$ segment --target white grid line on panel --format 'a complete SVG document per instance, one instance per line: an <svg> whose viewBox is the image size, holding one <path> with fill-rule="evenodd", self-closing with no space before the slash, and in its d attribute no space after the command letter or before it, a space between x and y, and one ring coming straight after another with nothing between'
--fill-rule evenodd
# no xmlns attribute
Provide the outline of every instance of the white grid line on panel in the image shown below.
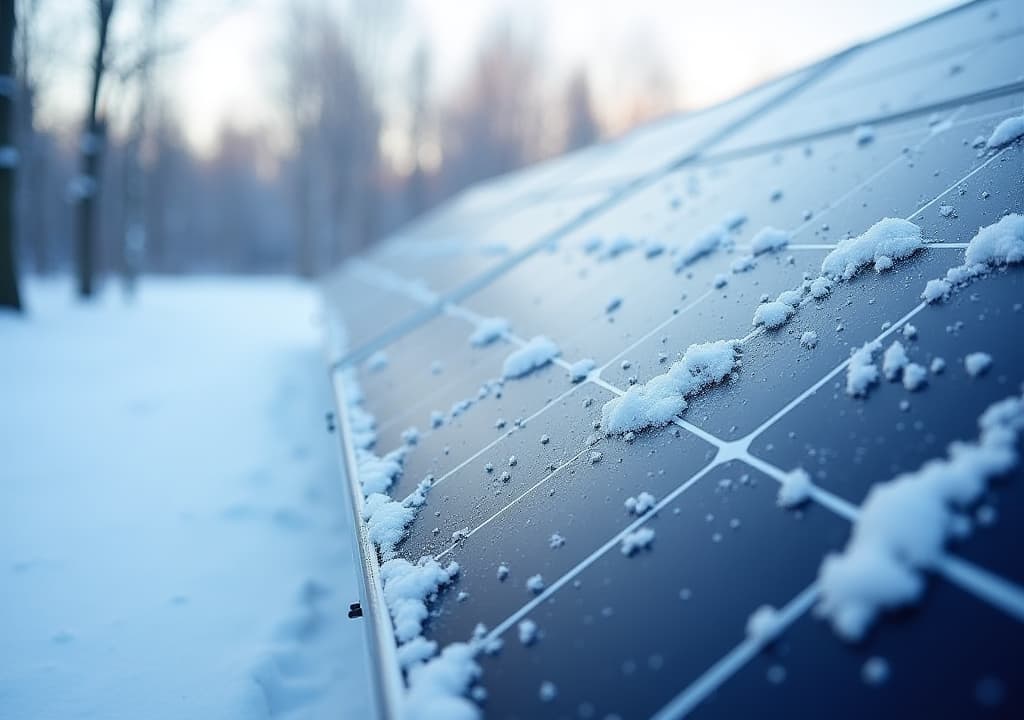
<svg viewBox="0 0 1024 720"><path fill-rule="evenodd" d="M492 515L475 526L463 537L467 539L488 525L531 493L559 473L564 469L578 460L593 447L596 447L597 443L593 445L587 445L575 455L558 465L555 469L548 472L544 477L522 492ZM458 547L459 543L455 542L435 556L435 560L440 560Z"/></svg>
<svg viewBox="0 0 1024 720"><path fill-rule="evenodd" d="M431 486L432 490L452 475L459 471L477 459L513 433L522 430L517 427L500 435L451 469L447 471L434 481ZM538 410L524 419L523 423L527 424L571 394L577 391L582 385L576 384L546 403Z"/></svg>
<svg viewBox="0 0 1024 720"><path fill-rule="evenodd" d="M635 521L558 579L542 593L496 627L489 637L497 637L540 603L572 579L619 542L626 533L643 524L659 510L714 468L733 459L741 459L777 480L786 474L784 470L749 453L749 444L758 435L783 417L840 373L850 362L846 359L755 429L737 441L724 441L701 430L698 436L712 443L717 449L716 455L707 465L677 488L645 515ZM1019 620L1024 621L1024 589L1007 580L954 556L946 555L938 568L946 579ZM851 520L856 518L858 511L852 504L816 485L811 497L814 501L841 517ZM910 215L907 219L915 217L941 197L1002 155L1000 151ZM921 302L875 338L880 341L896 331L927 305ZM610 384L598 378L594 381L612 392L623 393ZM696 427L677 417L675 423L691 432Z"/></svg>
<svg viewBox="0 0 1024 720"><path fill-rule="evenodd" d="M652 716L652 720L674 720L688 714L761 652L770 641L748 636L709 668L662 709ZM778 613L778 632L782 632L811 609L817 599L820 589L815 581L789 601Z"/></svg>
<svg viewBox="0 0 1024 720"><path fill-rule="evenodd" d="M477 278L444 295L437 294L426 288L422 282L405 278L385 268L374 267L369 261L358 259L355 263L366 266L366 279L379 281L378 286L388 290L402 292L412 299L425 305L428 310L436 310L439 303L455 303L482 288L491 280L502 275L553 242L605 212L642 190L653 185L661 178L680 169L688 159L699 157L700 153L698 149L689 151L669 165L639 176L578 212L575 216L545 233L531 244L516 252ZM432 314L421 314L399 324L394 331L381 339L369 341L350 353L361 356L392 341L429 320ZM798 226L796 232L817 221L830 210L901 159L902 154L874 173L869 178L831 202L821 213ZM794 88L782 91L766 102L766 106L787 95L800 90L821 73L842 59L845 55L841 53L822 64L817 73L812 73ZM914 148L919 149L937 133L928 133ZM954 117L968 106L962 105L950 117ZM706 145L714 139L708 137L701 143Z"/></svg>
<svg viewBox="0 0 1024 720"><path fill-rule="evenodd" d="M598 366L598 374L608 368L615 362L634 349L671 323L677 318L683 315L688 311L716 293L714 289L708 289L702 294L680 309L678 313L673 313L631 343L626 346L616 354L612 355L606 362Z"/></svg>
<svg viewBox="0 0 1024 720"><path fill-rule="evenodd" d="M513 627L520 620L606 553L619 544L624 536L643 524L718 465L712 461L667 495L645 514L636 519L591 553L570 570L562 575L531 600L491 630L485 638L486 643L499 637Z"/></svg>
<svg viewBox="0 0 1024 720"><path fill-rule="evenodd" d="M830 251L835 249L839 243L823 243L819 244L807 243L795 243L786 246L785 250L790 251ZM966 249L969 243L945 242L938 241L932 242L926 242L923 249L960 250Z"/></svg>
<svg viewBox="0 0 1024 720"><path fill-rule="evenodd" d="M497 637L621 541L621 537L642 524L714 468L733 459L740 459L778 481L786 472L748 453L750 441L785 415L841 372L849 362L845 360L752 432L737 441L723 441L680 418L676 418L676 424L714 445L717 450L715 458L661 501L653 510L636 520L557 580L543 592L495 628L490 635ZM952 556L946 556L938 568L946 578L1020 620L1024 620L1024 592L1014 584L968 562ZM816 486L812 496L814 501L850 521L856 517L857 510L850 503ZM734 650L736 654L726 657L698 682L707 682L709 678L721 677L723 682L731 673L721 673L721 667L741 666L746 660L742 651ZM995 160L1002 153L997 153L910 215L908 219L917 216L944 195ZM921 302L896 323L880 335L879 340L895 331L925 307ZM564 464L512 501L516 503L568 464ZM695 698L700 694L702 685L695 684L683 692L680 698ZM590 378L596 384L613 392L622 392L596 375ZM482 451L443 476L447 477L480 455ZM646 335L644 340L677 316L673 315L665 323ZM483 523L488 523L513 504L511 503ZM808 607L814 602L812 593L804 602ZM573 462L585 452L586 448L569 461ZM572 393L578 386L574 386L560 397ZM551 406L553 402L548 404L531 418ZM467 313L464 317L472 323L472 317ZM498 437L488 448L501 441ZM473 532L484 526L480 524ZM742 662L734 663L738 657Z"/></svg>
<svg viewBox="0 0 1024 720"><path fill-rule="evenodd" d="M742 438L732 441L725 441L680 417L673 420L675 424L716 447L717 454L702 472L734 459L742 460L780 482L787 472L749 453L748 448L754 438L787 414L841 372L850 362L846 359L767 420ZM1008 591L996 596L989 592L994 585L972 585L967 589L1001 608L1014 607L1017 602L1024 608L1024 591L1004 580L1001 587ZM849 502L815 485L812 495L813 500L841 517L851 520L856 517L857 511ZM1003 152L997 152L984 163L942 191L940 195L911 214L908 219L918 216L923 210L999 157ZM923 301L875 338L880 341L895 332L911 318L925 308ZM459 470L503 439L499 437L485 448L444 475L439 482ZM986 572L979 569L977 573L963 572L948 578L960 585L980 576ZM589 379L596 384L619 395L625 392L605 381L595 371ZM533 415L531 419L580 386L575 386ZM470 322L480 317L462 307L464 317ZM749 340L760 333L762 329L754 329L743 341ZM496 512L486 523L504 512L508 505ZM999 599L1012 596L1013 601L1008 603ZM690 481L679 487L690 487ZM569 572L577 572L583 569L579 567ZM474 534L482 525L470 531ZM669 322L679 315L671 315ZM512 502L518 502L525 493ZM695 305L702 297L690 304Z"/></svg>
<svg viewBox="0 0 1024 720"><path fill-rule="evenodd" d="M1005 154L1007 148L1003 148L993 154L982 163L955 182L951 184L938 194L930 201L921 206L913 213L904 219L911 221L915 218L920 216L929 208L939 201L946 195L957 188L963 183L988 166L998 158Z"/></svg>

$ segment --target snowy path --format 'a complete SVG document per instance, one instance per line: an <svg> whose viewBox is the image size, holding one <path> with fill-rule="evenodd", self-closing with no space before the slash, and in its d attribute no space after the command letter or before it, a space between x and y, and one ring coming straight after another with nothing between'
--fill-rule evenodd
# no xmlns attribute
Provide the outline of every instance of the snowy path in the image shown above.
<svg viewBox="0 0 1024 720"><path fill-rule="evenodd" d="M137 304L127 306L113 293L90 308L72 306L66 285L29 286L30 318L0 314L0 589L0 718L163 718L366 717L368 709L362 626L344 615L355 597L348 511L338 478L333 437L325 432L324 415L330 405L312 289L286 280L207 280L145 281Z"/></svg>

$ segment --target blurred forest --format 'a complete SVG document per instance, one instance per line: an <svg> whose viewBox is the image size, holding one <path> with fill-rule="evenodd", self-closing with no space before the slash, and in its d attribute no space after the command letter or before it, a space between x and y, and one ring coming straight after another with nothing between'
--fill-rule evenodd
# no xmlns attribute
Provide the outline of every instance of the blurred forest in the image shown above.
<svg viewBox="0 0 1024 720"><path fill-rule="evenodd" d="M4 20L12 36L6 54L14 69L0 72L6 139L0 142L0 181L11 182L13 203L5 234L21 274L74 273L79 295L89 297L101 281L119 277L129 289L137 276L149 273L295 273L311 278L471 184L596 141L625 127L610 128L594 109L587 72L581 67L554 82L545 71L543 47L508 18L495 22L478 41L476 55L455 90L441 95L434 85L431 44L411 31L401 0L299 1L281 3L273 91L286 119L289 142L276 148L259 129L222 125L214 152L199 153L187 143L174 102L159 81L166 62L193 40L167 30L165 20L182 0L88 0L90 22L53 29L54 8L67 0L15 0L16 20ZM88 85L79 90L89 98L83 118L63 126L39 121L36 101L54 80L71 36L89 46ZM667 112L676 105L655 57L636 73L648 79L622 91L629 124ZM384 95L399 96L404 157L398 160L381 151L386 119ZM117 38L109 30L127 5L142 20L140 32ZM231 1L215 12L232 12Z"/></svg>

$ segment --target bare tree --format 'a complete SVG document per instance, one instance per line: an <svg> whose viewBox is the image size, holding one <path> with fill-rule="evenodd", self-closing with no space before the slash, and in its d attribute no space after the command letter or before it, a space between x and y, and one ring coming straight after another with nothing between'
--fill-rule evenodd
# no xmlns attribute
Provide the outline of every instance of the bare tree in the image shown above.
<svg viewBox="0 0 1024 720"><path fill-rule="evenodd" d="M303 5L295 5L290 9L286 69L285 93L292 112L289 119L296 148L292 171L296 224L299 229L299 271L308 276L353 252L373 238L376 227L375 207L379 180L379 160L378 141L380 118L372 95L349 43L342 31L337 18L321 6L313 9Z"/></svg>
<svg viewBox="0 0 1024 720"><path fill-rule="evenodd" d="M423 162L430 122L430 93L431 57L429 47L424 43L420 43L412 60L409 94L410 122L408 131L413 165L405 184L405 210L411 217L420 214L428 206L427 189L427 172Z"/></svg>
<svg viewBox="0 0 1024 720"><path fill-rule="evenodd" d="M564 149L568 151L587 146L597 141L601 134L599 124L594 112L588 75L581 69L574 73L570 79L566 89L566 129L564 143Z"/></svg>
<svg viewBox="0 0 1024 720"><path fill-rule="evenodd" d="M98 105L100 88L106 67L105 60L109 26L114 7L114 0L95 0L97 41L92 68L89 102L84 132L80 141L81 169L80 174L75 183L74 192L77 203L77 223L76 247L78 293L81 298L90 298L94 292L96 253L96 229L97 201L101 155L105 138L105 122L100 115Z"/></svg>
<svg viewBox="0 0 1024 720"><path fill-rule="evenodd" d="M478 181L516 169L539 157L544 131L538 88L540 73L539 61L535 48L516 32L508 21L502 21L486 40L472 73L446 110L442 143L444 164L442 170L446 192L452 192Z"/></svg>
<svg viewBox="0 0 1024 720"><path fill-rule="evenodd" d="M16 149L12 144L13 98L16 86L13 76L14 70L14 57L13 50L15 25L14 2L8 0L0 8L0 306L9 307L20 310L21 306L14 252L14 176L18 158Z"/></svg>

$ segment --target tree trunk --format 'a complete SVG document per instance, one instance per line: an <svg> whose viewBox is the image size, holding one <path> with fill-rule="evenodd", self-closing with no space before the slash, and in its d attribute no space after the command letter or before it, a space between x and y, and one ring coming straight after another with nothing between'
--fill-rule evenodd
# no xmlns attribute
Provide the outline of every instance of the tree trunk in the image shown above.
<svg viewBox="0 0 1024 720"><path fill-rule="evenodd" d="M0 306L21 310L21 306L14 252L14 176L18 153L12 143L13 98L15 90L15 82L13 76L13 43L15 23L14 2L2 2L0 10Z"/></svg>
<svg viewBox="0 0 1024 720"><path fill-rule="evenodd" d="M98 39L93 67L89 112L80 148L81 154L81 173L78 184L77 231L76 253L77 257L78 293L81 298L90 298L94 292L96 249L95 239L100 160L105 132L104 124L98 114L98 96L104 69L104 59L109 24L115 0L97 0Z"/></svg>

